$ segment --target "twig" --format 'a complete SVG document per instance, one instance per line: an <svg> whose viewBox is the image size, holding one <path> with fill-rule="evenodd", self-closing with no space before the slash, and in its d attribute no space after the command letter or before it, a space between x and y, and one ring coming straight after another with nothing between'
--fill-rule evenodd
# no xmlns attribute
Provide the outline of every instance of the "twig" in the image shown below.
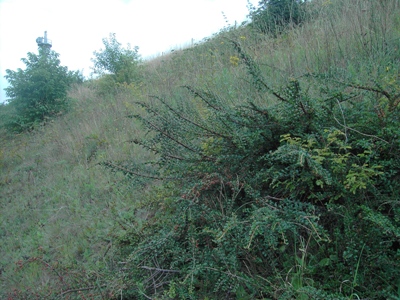
<svg viewBox="0 0 400 300"><path fill-rule="evenodd" d="M165 178L148 175L143 174L135 172L122 166L117 165L110 162L101 162L103 163L99 163L99 165L103 165L123 172L126 174L128 174L146 178L158 180L163 180L167 178Z"/></svg>
<svg viewBox="0 0 400 300"><path fill-rule="evenodd" d="M141 291L139 291L146 299L150 299L151 300L152 298L148 296Z"/></svg>
<svg viewBox="0 0 400 300"><path fill-rule="evenodd" d="M108 245L106 250L103 256L103 259L105 257L108 252L111 248L112 247L112 243L111 241Z"/></svg>
<svg viewBox="0 0 400 300"><path fill-rule="evenodd" d="M69 293L77 292L82 291L89 290L97 288L96 286L92 286L90 287L81 288L75 289L71 289L63 292L58 296L62 296ZM103 286L99 286L99 288L105 287L107 285L101 285Z"/></svg>
<svg viewBox="0 0 400 300"><path fill-rule="evenodd" d="M338 99L336 99L337 102L339 106L342 116L344 124L344 126L346 126L346 123L343 110ZM346 138L345 143L347 144L348 139L347 134L347 128L345 127L345 136Z"/></svg>
<svg viewBox="0 0 400 300"><path fill-rule="evenodd" d="M218 272L223 273L234 278L235 278L248 282L249 280L240 276L233 274L230 272L228 272L216 269L217 268L205 267L205 269L212 270Z"/></svg>
<svg viewBox="0 0 400 300"><path fill-rule="evenodd" d="M162 99L156 96L150 96L158 100L166 106L166 107L180 118L187 122L192 124L212 134L225 138L229 139L232 137L224 135L223 135L213 130L195 122L186 117L175 110L172 106L168 105L168 103Z"/></svg>
<svg viewBox="0 0 400 300"><path fill-rule="evenodd" d="M347 84L343 82L339 81L341 83L349 86L355 88L367 91L379 93L384 95L388 100L392 100L392 98L390 94L386 91L381 89L378 89L366 86L362 86L355 84Z"/></svg>
<svg viewBox="0 0 400 300"><path fill-rule="evenodd" d="M286 199L283 198L279 198L271 196L266 196L267 199L281 201Z"/></svg>
<svg viewBox="0 0 400 300"><path fill-rule="evenodd" d="M142 270L143 269L154 271L164 272L175 273L180 273L180 271L178 270L172 270L157 268L145 266L141 266Z"/></svg>
<svg viewBox="0 0 400 300"><path fill-rule="evenodd" d="M348 129L358 133L359 134L363 135L364 136L375 138L384 142L388 144L390 144L390 143L379 137L378 136L366 134L359 131L355 129L349 127L340 123L336 118L337 117L334 117L335 121L340 125L346 129Z"/></svg>

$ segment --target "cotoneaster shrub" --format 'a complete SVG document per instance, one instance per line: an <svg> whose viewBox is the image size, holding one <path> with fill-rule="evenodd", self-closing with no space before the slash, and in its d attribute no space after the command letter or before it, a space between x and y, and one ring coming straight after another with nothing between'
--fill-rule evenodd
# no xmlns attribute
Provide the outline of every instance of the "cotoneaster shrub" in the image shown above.
<svg viewBox="0 0 400 300"><path fill-rule="evenodd" d="M231 41L242 64L248 70L247 87L259 99L256 104L251 98L239 105L229 105L230 101L209 89L186 86L172 101L161 96L152 96L153 102L137 102L147 113L130 116L141 121L148 134L146 139L133 141L156 155L157 159L141 165L133 165L128 162L104 162L103 165L132 177L140 185L155 184L154 190L133 209L130 228L116 235L125 258L121 277L125 284L125 297L187 299L211 298L242 299L349 299L362 298L385 299L398 297L400 272L399 183L400 169L398 83L387 84L387 79L397 75L397 69L391 71L377 67L370 79L360 82L338 69L322 74L309 74L296 78L289 78L285 86L274 87L269 84L260 68L237 42ZM138 213L147 212L146 218L138 218Z"/></svg>

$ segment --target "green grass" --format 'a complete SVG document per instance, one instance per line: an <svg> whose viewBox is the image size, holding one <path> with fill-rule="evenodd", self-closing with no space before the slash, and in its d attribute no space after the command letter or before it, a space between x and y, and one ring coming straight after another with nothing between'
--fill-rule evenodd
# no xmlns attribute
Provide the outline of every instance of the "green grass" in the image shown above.
<svg viewBox="0 0 400 300"><path fill-rule="evenodd" d="M151 96L165 98L172 106L184 101L188 106L184 109L197 111L198 118L208 119L206 107L186 91L182 86L200 87L214 92L226 106L232 107L244 104L249 100L264 108L276 103L275 97L266 97L255 90L249 81L246 66L238 61L239 56L231 41L238 42L260 67L266 81L276 90L294 78L301 80L307 74L317 74L333 72L346 73L341 79L362 86L381 78L381 69L387 69L386 87L399 94L400 5L398 1L313 0L308 6L313 12L311 20L302 26L290 29L276 39L259 33L247 26L236 29L225 29L199 45L156 58L144 63L142 84L121 87L113 91L104 91L101 79L73 87L68 94L74 102L71 111L30 133L11 135L1 128L0 156L0 299L118 299L128 288L121 271L130 253L121 252L121 243L129 243L116 238L143 226L149 215L155 214L159 208L159 199L169 199L168 189L158 190L158 181L153 186L132 184L135 180L121 172L111 172L99 164L106 161L132 166L153 159L155 155L130 141L150 138L152 134L145 131L140 123L126 116L136 114L145 114L144 109L137 105L138 100L150 104L158 103ZM308 277L305 273L307 253L303 252L287 269L288 278L282 277L272 284L280 295L278 286L289 286L296 280L296 291L304 300L312 291L303 289ZM355 260L355 271L351 278L348 299L356 299L358 277L367 275L358 273L360 258ZM7 114L7 107L1 107L2 116ZM344 281L337 286L346 286Z"/></svg>

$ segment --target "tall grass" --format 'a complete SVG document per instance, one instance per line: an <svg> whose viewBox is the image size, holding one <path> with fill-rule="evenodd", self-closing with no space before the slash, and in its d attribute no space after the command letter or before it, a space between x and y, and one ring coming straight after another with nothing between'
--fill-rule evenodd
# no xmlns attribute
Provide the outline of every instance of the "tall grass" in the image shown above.
<svg viewBox="0 0 400 300"><path fill-rule="evenodd" d="M133 147L127 142L134 136L140 134L135 126L125 115L132 110L127 97L132 94L127 92L113 96L113 100L105 99L101 102L95 91L89 87L77 86L70 93L70 97L74 99L74 107L72 112L45 126L32 133L12 137L2 140L1 151L1 219L2 244L1 249L2 283L3 298L15 290L15 300L31 295L54 295L79 283L93 285L93 281L87 273L94 273L104 278L104 270L112 261L112 242L108 236L114 225L112 221L115 209L121 212L135 199L135 191L123 185L126 179L106 172L96 165L99 160L114 160L135 157L140 161L148 155L141 150ZM42 268L48 265L47 271L42 273ZM43 262L36 266L39 261Z"/></svg>
<svg viewBox="0 0 400 300"><path fill-rule="evenodd" d="M309 5L310 20L302 26L290 29L277 38L261 34L248 27L228 28L196 46L161 56L145 63L142 84L121 86L114 90L100 93L99 81L89 82L71 89L69 95L73 102L71 111L31 133L10 136L3 130L0 145L0 299L104 299L115 298L122 285L114 275L120 268L119 251L113 238L120 230L128 230L131 225L127 220L139 212L131 210L150 193L156 193L145 186L140 190L132 186L130 177L122 172L110 173L98 164L106 161L133 164L152 159L151 154L130 142L147 136L140 126L127 116L144 112L135 102L153 103L151 95L170 99L184 99L202 113L202 108L181 86L201 86L214 91L229 105L239 105L250 99L257 104L268 106L264 98L253 90L245 79L246 67L238 62L232 41L238 42L262 69L272 87L278 87L291 78L300 78L304 75L342 70L350 71L352 82L361 84L369 81L378 67L399 68L387 64L400 54L400 3L395 0L313 0ZM276 100L271 97L270 104Z"/></svg>

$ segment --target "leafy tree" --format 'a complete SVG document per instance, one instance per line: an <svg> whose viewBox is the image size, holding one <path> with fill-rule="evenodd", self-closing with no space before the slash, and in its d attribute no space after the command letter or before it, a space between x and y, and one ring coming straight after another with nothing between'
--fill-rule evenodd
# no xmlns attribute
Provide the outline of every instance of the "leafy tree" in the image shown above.
<svg viewBox="0 0 400 300"><path fill-rule="evenodd" d="M40 48L38 54L28 53L28 58L22 58L23 63L27 66L25 70L19 69L15 71L7 69L5 78L9 81L9 87L5 88L6 94L10 99L9 101L15 112L8 117L7 126L14 131L21 131L32 128L36 124L58 114L62 111L66 109L68 103L67 90L70 85L75 82L82 82L82 75L77 72L68 71L67 67L60 65L59 54L54 51Z"/></svg>
<svg viewBox="0 0 400 300"><path fill-rule="evenodd" d="M250 16L252 20L252 23L255 28L263 33L270 33L275 35L283 31L288 24L301 24L304 20L304 16L302 13L302 8L306 1L300 0L260 0L258 8L251 8Z"/></svg>
<svg viewBox="0 0 400 300"><path fill-rule="evenodd" d="M129 84L139 81L139 70L140 56L138 53L138 47L136 46L132 49L129 43L126 48L123 48L121 44L117 41L115 33L110 33L109 38L105 38L102 40L105 48L94 52L95 58L91 59L94 64L94 74L104 75L108 74L114 83L125 83Z"/></svg>

